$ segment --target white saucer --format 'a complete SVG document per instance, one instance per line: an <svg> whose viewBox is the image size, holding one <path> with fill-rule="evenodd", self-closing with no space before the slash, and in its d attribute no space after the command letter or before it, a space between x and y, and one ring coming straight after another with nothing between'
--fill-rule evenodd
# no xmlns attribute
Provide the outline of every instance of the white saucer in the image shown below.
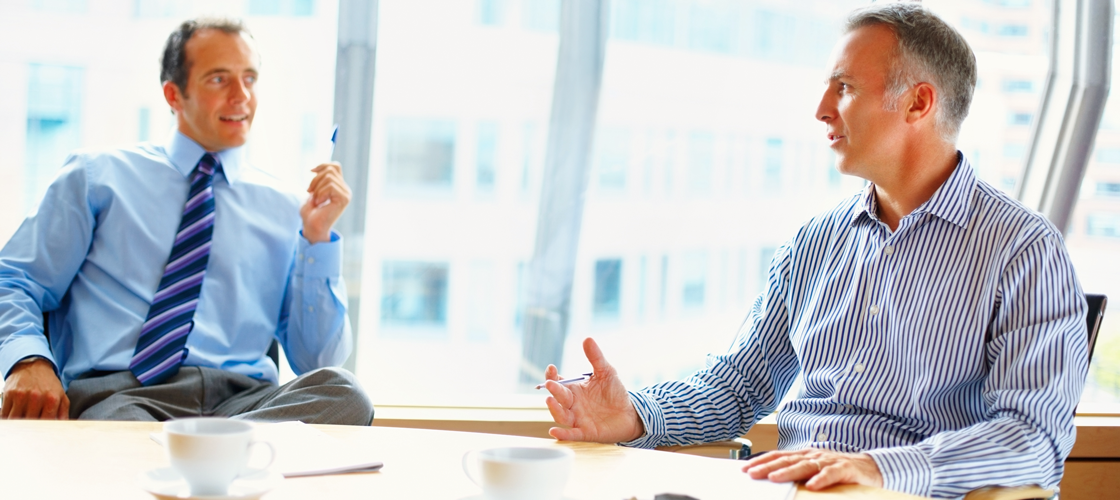
<svg viewBox="0 0 1120 500"><path fill-rule="evenodd" d="M189 486L185 479L176 471L169 467L151 469L139 476L140 487L160 500L256 500L275 487L282 478L279 474L267 470L249 469L248 473L234 480L226 495L191 497Z"/></svg>

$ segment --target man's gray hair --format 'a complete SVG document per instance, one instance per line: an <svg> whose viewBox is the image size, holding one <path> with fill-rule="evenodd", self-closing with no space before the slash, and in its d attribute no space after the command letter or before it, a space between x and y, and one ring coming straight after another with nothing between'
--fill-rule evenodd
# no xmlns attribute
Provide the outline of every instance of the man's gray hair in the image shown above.
<svg viewBox="0 0 1120 500"><path fill-rule="evenodd" d="M955 142L962 123L967 116L977 80L976 60L972 49L958 32L919 3L900 2L874 5L854 11L850 16L843 32L848 33L867 26L884 26L892 30L898 41L887 83L887 110L896 110L902 94L915 85L922 82L930 83L938 92L940 100L935 119L942 136L949 142Z"/></svg>

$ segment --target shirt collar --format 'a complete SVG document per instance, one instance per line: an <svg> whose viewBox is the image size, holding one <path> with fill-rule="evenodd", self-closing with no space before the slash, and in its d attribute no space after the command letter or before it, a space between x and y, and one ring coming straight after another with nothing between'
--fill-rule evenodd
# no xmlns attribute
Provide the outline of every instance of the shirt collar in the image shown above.
<svg viewBox="0 0 1120 500"><path fill-rule="evenodd" d="M977 182L974 171L971 165L962 153L957 151L958 163L950 177L935 191L931 198L914 210L910 215L928 213L961 227L966 227L973 191ZM864 215L874 221L879 221L877 214L877 198L875 194L875 184L869 184L861 197L862 201L852 215L850 224L855 225Z"/></svg>
<svg viewBox="0 0 1120 500"><path fill-rule="evenodd" d="M183 134L178 130L174 130L168 140L167 153L173 167L188 178L206 152L204 148L192 139ZM220 161L222 172L230 186L239 179L242 169L244 147L234 147L215 153Z"/></svg>

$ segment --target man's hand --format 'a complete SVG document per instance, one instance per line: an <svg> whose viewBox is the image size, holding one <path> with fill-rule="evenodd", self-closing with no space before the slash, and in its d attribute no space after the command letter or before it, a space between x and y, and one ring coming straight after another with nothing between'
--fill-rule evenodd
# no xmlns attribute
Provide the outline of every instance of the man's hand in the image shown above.
<svg viewBox="0 0 1120 500"><path fill-rule="evenodd" d="M311 244L330 241L330 231L334 224L341 215L351 199L351 191L342 176L340 163L333 162L320 165L311 170L316 173L307 190L310 195L308 199L301 208L300 213L303 223L303 235Z"/></svg>
<svg viewBox="0 0 1120 500"><path fill-rule="evenodd" d="M797 451L773 451L747 461L743 469L754 479L768 479L774 482L787 482L807 480L806 487L810 490L819 490L838 484L859 484L879 487L883 487L883 478L877 465L871 457L865 454L849 454L809 448Z"/></svg>
<svg viewBox="0 0 1120 500"><path fill-rule="evenodd" d="M50 361L41 357L29 362L17 364L10 372L5 382L3 394L3 402L0 418L7 419L51 419L68 420L70 403Z"/></svg>
<svg viewBox="0 0 1120 500"><path fill-rule="evenodd" d="M630 441L644 435L644 426L625 389L612 366L608 363L594 340L588 337L583 343L585 353L592 366L594 373L590 380L566 385L556 382L559 378L556 367L550 364L546 370L546 388L551 394L545 401L555 422L561 426L551 428L548 433L559 440L613 443Z"/></svg>

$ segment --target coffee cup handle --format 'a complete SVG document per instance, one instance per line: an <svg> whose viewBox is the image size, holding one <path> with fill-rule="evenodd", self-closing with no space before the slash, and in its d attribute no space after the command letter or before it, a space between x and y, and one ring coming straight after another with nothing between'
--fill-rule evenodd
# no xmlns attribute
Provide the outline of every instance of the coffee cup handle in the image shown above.
<svg viewBox="0 0 1120 500"><path fill-rule="evenodd" d="M475 484L480 487L481 485L471 472L471 468L470 465L474 463L474 456L478 451L469 451L463 455L462 462L463 469L468 478Z"/></svg>
<svg viewBox="0 0 1120 500"><path fill-rule="evenodd" d="M268 447L269 453L269 459L267 463L263 466L259 468L261 470L268 469L274 461L276 453L275 454L275 449L272 444L266 441L252 441L249 446L251 448L257 445L263 445ZM246 469L237 477L241 477L249 473L250 470L247 466Z"/></svg>

